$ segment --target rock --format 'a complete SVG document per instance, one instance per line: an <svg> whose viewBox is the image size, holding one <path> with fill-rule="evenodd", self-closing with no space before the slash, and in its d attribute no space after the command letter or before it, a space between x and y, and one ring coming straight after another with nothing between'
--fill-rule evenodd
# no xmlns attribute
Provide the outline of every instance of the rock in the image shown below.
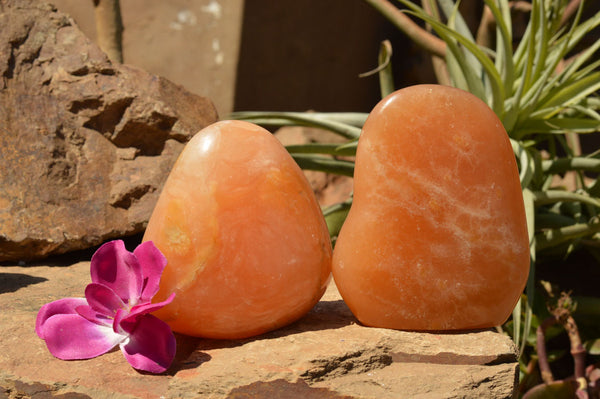
<svg viewBox="0 0 600 399"><path fill-rule="evenodd" d="M253 398L298 397L341 399L346 398L512 398L518 376L517 351L509 338L493 331L439 334L408 332L364 327L358 323L340 297L334 283L330 285L325 295L310 313L297 322L279 330L250 339L226 341L200 339L177 335L177 353L174 363L165 375L156 376L139 373L130 367L119 350L89 360L68 362L55 359L34 332L35 318L38 310L44 303L68 296L82 296L89 279L89 262L42 264L27 267L11 266L0 272L0 348L0 384L7 397L18 397L32 391L47 392L47 396L109 398Z"/></svg>
<svg viewBox="0 0 600 399"><path fill-rule="evenodd" d="M169 81L127 65L114 64L81 32L70 18L56 11L53 6L32 0L1 0L0 6L0 142L0 261L32 259L94 246L112 238L135 234L143 231L167 174L186 141L200 129L217 120L216 110L209 100L192 94Z"/></svg>

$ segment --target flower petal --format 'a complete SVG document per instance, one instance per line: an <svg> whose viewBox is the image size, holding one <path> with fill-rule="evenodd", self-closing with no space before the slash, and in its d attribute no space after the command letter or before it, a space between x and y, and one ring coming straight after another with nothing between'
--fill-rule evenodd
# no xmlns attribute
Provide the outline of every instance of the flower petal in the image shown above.
<svg viewBox="0 0 600 399"><path fill-rule="evenodd" d="M59 359L68 360L89 359L105 353L124 340L126 336L114 333L111 326L104 326L91 322L77 314L57 314L47 319L44 325L44 338L50 352Z"/></svg>
<svg viewBox="0 0 600 399"><path fill-rule="evenodd" d="M176 293L172 293L166 300L158 303L146 303L135 306L129 310L123 309L117 310L114 319L113 328L115 332L125 334L130 334L137 328L138 322L141 318L147 314L155 311L172 302Z"/></svg>
<svg viewBox="0 0 600 399"><path fill-rule="evenodd" d="M129 340L124 342L120 345L123 353L128 362L136 369L156 373L164 372L171 364L175 355L176 349L176 340L170 328L166 323L152 315L145 315L140 318L136 328L130 336Z"/></svg>
<svg viewBox="0 0 600 399"><path fill-rule="evenodd" d="M128 335L134 331L137 328L138 320L142 315L136 315L130 318L129 312L125 310L118 310L115 316L113 324L113 332L121 334Z"/></svg>
<svg viewBox="0 0 600 399"><path fill-rule="evenodd" d="M141 266L134 254L126 250L123 240L115 240L104 244L95 252L91 259L91 274L92 282L101 284L110 288L126 303L134 302L135 305L141 294L143 283L142 270Z"/></svg>
<svg viewBox="0 0 600 399"><path fill-rule="evenodd" d="M98 312L86 304L87 305L78 306L76 309L77 314L78 314L89 321L93 323L105 326L113 326L113 318Z"/></svg>
<svg viewBox="0 0 600 399"><path fill-rule="evenodd" d="M113 317L119 309L125 309L126 306L119 296L110 288L102 284L94 283L87 284L85 291L85 296L90 307L97 312L106 316Z"/></svg>
<svg viewBox="0 0 600 399"><path fill-rule="evenodd" d="M145 303L132 307L129 313L126 318L137 317L141 315L151 313L167 305L172 302L176 294L172 293L165 301L154 303Z"/></svg>
<svg viewBox="0 0 600 399"><path fill-rule="evenodd" d="M138 320L149 313L153 312L172 302L175 296L174 292L165 301L157 303L148 303L135 306L128 312L120 309L116 314L113 327L115 332L118 332L128 334L133 332L137 328Z"/></svg>
<svg viewBox="0 0 600 399"><path fill-rule="evenodd" d="M77 314L76 308L83 305L87 305L86 298L64 298L46 304L41 307L36 318L36 325L35 330L37 334L41 339L45 339L45 322L52 316L60 314Z"/></svg>
<svg viewBox="0 0 600 399"><path fill-rule="evenodd" d="M133 252L141 266L144 283L141 295L141 302L150 302L153 296L158 292L161 275L167 263L167 259L153 243L152 241L147 241L140 244Z"/></svg>

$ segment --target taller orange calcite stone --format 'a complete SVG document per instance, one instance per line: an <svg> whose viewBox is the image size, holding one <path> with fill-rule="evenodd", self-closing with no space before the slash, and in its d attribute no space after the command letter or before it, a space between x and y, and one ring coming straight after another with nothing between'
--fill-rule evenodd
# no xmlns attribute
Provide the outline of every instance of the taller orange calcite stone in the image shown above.
<svg viewBox="0 0 600 399"><path fill-rule="evenodd" d="M171 292L177 293L174 301L154 314L168 323L174 331L195 336L232 339L253 336L281 327L298 319L310 310L323 295L330 277L332 251L327 226L313 192L303 173L279 141L263 128L250 123L238 121L222 121L211 125L194 136L181 153L168 178L148 224L144 239L153 241L169 261L162 275L157 301L165 299Z"/></svg>
<svg viewBox="0 0 600 399"><path fill-rule="evenodd" d="M509 139L500 121L487 105L470 93L454 88L436 85L419 85L397 91L382 100L369 115L358 143L354 180L354 202L335 245L332 268L334 279L343 298L357 318L365 325L405 330L460 330L494 327L506 321L524 288L529 270L528 238L524 206L516 162Z"/></svg>

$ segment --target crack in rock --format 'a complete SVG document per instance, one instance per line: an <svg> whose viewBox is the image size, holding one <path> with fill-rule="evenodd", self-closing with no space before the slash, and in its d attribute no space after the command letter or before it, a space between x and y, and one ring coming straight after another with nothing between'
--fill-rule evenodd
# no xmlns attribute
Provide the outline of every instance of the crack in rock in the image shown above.
<svg viewBox="0 0 600 399"><path fill-rule="evenodd" d="M300 375L304 380L310 383L332 379L349 374L358 374L365 373L374 369L380 369L388 366L393 363L392 356L384 349L382 354L380 347L375 349L351 352L347 353L342 356L338 356L326 359L318 359L311 362L314 366L310 368Z"/></svg>
<svg viewBox="0 0 600 399"><path fill-rule="evenodd" d="M507 355L474 355L460 354L449 352L442 352L435 354L421 354L397 352L392 352L391 356L394 362L413 363L447 364L458 365L493 365L507 363L515 360Z"/></svg>

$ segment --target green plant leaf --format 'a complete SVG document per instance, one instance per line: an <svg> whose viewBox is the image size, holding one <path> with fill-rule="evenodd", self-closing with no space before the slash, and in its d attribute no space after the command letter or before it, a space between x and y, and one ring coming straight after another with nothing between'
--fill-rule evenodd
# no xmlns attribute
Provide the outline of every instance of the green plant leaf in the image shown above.
<svg viewBox="0 0 600 399"><path fill-rule="evenodd" d="M533 118L547 118L559 112L566 107L576 103L591 94L600 89L600 72L596 72L588 75L558 89L553 91L551 95L547 98L543 99L541 104L537 106L537 110L530 115Z"/></svg>
<svg viewBox="0 0 600 399"><path fill-rule="evenodd" d="M356 155L356 152L358 144L358 139L354 140L353 140L341 145L338 145L337 149L338 153L343 154L347 154L352 156Z"/></svg>
<svg viewBox="0 0 600 399"><path fill-rule="evenodd" d="M514 152L516 157L519 164L519 175L521 186L523 189L529 186L534 177L536 171L535 164L533 157L527 149L521 145L521 143L516 140L511 139L510 141Z"/></svg>
<svg viewBox="0 0 600 399"><path fill-rule="evenodd" d="M595 339L587 341L584 343L584 347L589 354L592 355L600 355L600 338Z"/></svg>
<svg viewBox="0 0 600 399"><path fill-rule="evenodd" d="M286 148L290 154L325 154L337 156L351 156L355 155L356 149L349 146L341 146L337 143L308 143L310 144L287 145Z"/></svg>
<svg viewBox="0 0 600 399"><path fill-rule="evenodd" d="M494 16L496 23L497 40L496 51L496 69L500 71L502 80L504 83L504 89L505 93L510 93L514 83L514 66L512 54L512 43L511 20L509 6L507 1L499 1L500 9L493 0L485 0L485 2Z"/></svg>
<svg viewBox="0 0 600 399"><path fill-rule="evenodd" d="M561 190L545 190L543 191L531 191L534 197L534 201L536 206L551 204L559 202L573 202L575 201L592 205L600 208L600 202L598 199L590 197L587 195L572 192Z"/></svg>
<svg viewBox="0 0 600 399"><path fill-rule="evenodd" d="M381 43L379 55L379 64L384 66L378 73L379 77L380 89L381 97L383 98L395 91L394 79L393 77L391 60L392 54L392 48L391 44L387 39Z"/></svg>
<svg viewBox="0 0 600 399"><path fill-rule="evenodd" d="M331 237L336 237L339 233L344 222L351 207L352 201L351 199L346 202L335 204L324 209L323 214Z"/></svg>
<svg viewBox="0 0 600 399"><path fill-rule="evenodd" d="M542 133L555 134L564 134L565 132L584 133L594 133L600 130L600 121L588 118L578 117L563 117L559 116L546 119L538 119L533 117L529 118L519 125L515 131L519 137L523 137L529 134L538 134Z"/></svg>
<svg viewBox="0 0 600 399"><path fill-rule="evenodd" d="M538 251L545 250L582 237L591 236L600 231L600 223L595 222L590 224L582 223L576 224L560 228L543 231L543 232L536 234L536 248Z"/></svg>
<svg viewBox="0 0 600 399"><path fill-rule="evenodd" d="M292 157L302 169L318 171L353 177L354 167L354 163L349 161L339 160L319 155L309 154L294 154L293 152Z"/></svg>
<svg viewBox="0 0 600 399"><path fill-rule="evenodd" d="M343 116L339 114L331 115L323 113L281 112L237 112L230 115L232 119L244 120L263 125L282 126L299 125L304 126L317 127L329 130L343 137L350 139L355 139L359 137L361 129L352 124L341 122L338 120ZM361 121L364 114L349 114L345 116L353 122Z"/></svg>
<svg viewBox="0 0 600 399"><path fill-rule="evenodd" d="M467 24L459 11L458 6L459 2L455 2L451 0L439 0L440 6L448 21L448 27L472 43L476 43ZM474 80L470 84L470 86L475 93L481 92L481 96L485 96L484 86L479 87L482 82L483 72L481 64L474 55L468 52L458 51L461 55L458 61L461 65L464 59L465 68L470 69L468 81ZM453 55L457 54L453 51ZM476 80L480 83L475 83Z"/></svg>
<svg viewBox="0 0 600 399"><path fill-rule="evenodd" d="M477 59L490 80L492 95L491 107L501 118L503 114L505 94L502 79L495 66L486 53L483 51L472 41L426 14L423 10L407 0L398 0L412 10L404 12L414 15L430 24L436 32L447 44L449 49L453 54L458 62L464 65L465 71L470 71L465 74L465 78L469 84L473 84L475 90L482 91L478 88L478 84L474 82L475 72L470 69L464 59L464 54L461 56L457 46L451 44L455 40L459 43ZM478 96L486 102L485 93L477 92L472 93Z"/></svg>
<svg viewBox="0 0 600 399"><path fill-rule="evenodd" d="M546 160L542 161L542 167L544 172L552 174L561 174L573 170L580 170L600 172L600 159L585 157L568 157L564 158L560 158L552 160Z"/></svg>

